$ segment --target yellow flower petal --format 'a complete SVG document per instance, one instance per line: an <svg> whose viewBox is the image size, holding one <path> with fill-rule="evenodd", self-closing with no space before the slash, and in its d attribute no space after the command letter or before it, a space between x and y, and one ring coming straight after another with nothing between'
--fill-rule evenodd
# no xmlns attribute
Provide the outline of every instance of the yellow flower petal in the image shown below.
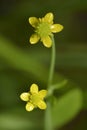
<svg viewBox="0 0 87 130"><path fill-rule="evenodd" d="M44 17L44 22L46 22L50 24L53 24L53 16L54 18L53 13L47 13Z"/></svg>
<svg viewBox="0 0 87 130"><path fill-rule="evenodd" d="M49 48L50 47L52 46L52 41L50 37L48 36L41 39L42 43L43 41L44 46Z"/></svg>
<svg viewBox="0 0 87 130"><path fill-rule="evenodd" d="M31 34L30 41L31 44L35 44L39 41L40 37L36 34L33 34L32 36Z"/></svg>
<svg viewBox="0 0 87 130"><path fill-rule="evenodd" d="M51 25L51 31L54 33L62 31L63 27L62 25L58 24L55 24Z"/></svg>
<svg viewBox="0 0 87 130"><path fill-rule="evenodd" d="M46 104L43 100L39 100L39 103L38 101L37 106L41 109L46 109L47 105Z"/></svg>
<svg viewBox="0 0 87 130"><path fill-rule="evenodd" d="M38 96L43 100L43 99L47 94L47 90L41 90L38 92Z"/></svg>
<svg viewBox="0 0 87 130"><path fill-rule="evenodd" d="M21 94L20 97L23 101L29 101L29 98L30 94L26 92L25 92Z"/></svg>
<svg viewBox="0 0 87 130"><path fill-rule="evenodd" d="M30 91L32 95L35 94L39 93L38 92L38 86L36 84L32 84L30 88Z"/></svg>
<svg viewBox="0 0 87 130"><path fill-rule="evenodd" d="M32 111L34 109L34 105L32 103L28 102L26 105L26 110L28 111Z"/></svg>
<svg viewBox="0 0 87 130"><path fill-rule="evenodd" d="M37 26L39 22L38 18L34 17L30 17L29 19L29 23L34 27L38 27Z"/></svg>
<svg viewBox="0 0 87 130"><path fill-rule="evenodd" d="M41 38L42 43L43 41L44 46L49 48L50 47L52 46L52 40L50 36L53 32L54 33L62 31L63 27L61 24L53 24L53 22L54 16L52 12L47 13L44 17L40 18L32 17L29 18L29 23L35 28L34 32L35 30L35 34L33 34L30 38L30 40L29 40L31 44L36 44Z"/></svg>

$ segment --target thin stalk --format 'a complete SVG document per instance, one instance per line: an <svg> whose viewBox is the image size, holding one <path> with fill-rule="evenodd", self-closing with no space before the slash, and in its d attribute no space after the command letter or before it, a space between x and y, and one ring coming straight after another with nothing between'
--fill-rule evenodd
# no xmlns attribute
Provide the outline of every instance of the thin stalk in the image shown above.
<svg viewBox="0 0 87 130"><path fill-rule="evenodd" d="M51 36L52 42L52 47L51 60L50 68L48 82L48 90L49 88L52 84L53 76L55 64L55 56L56 52L55 47L54 35Z"/></svg>
<svg viewBox="0 0 87 130"><path fill-rule="evenodd" d="M53 130L52 115L50 114L52 114L51 111L51 105L49 101L47 103L47 108L45 112L45 130Z"/></svg>
<svg viewBox="0 0 87 130"><path fill-rule="evenodd" d="M53 78L54 69L55 65L55 45L54 36L53 35L51 36L52 42L52 48L51 61L49 73L48 82L48 91L49 91L52 84ZM47 101L47 108L45 112L45 130L53 130L52 116L52 111L51 113L52 107L50 101Z"/></svg>

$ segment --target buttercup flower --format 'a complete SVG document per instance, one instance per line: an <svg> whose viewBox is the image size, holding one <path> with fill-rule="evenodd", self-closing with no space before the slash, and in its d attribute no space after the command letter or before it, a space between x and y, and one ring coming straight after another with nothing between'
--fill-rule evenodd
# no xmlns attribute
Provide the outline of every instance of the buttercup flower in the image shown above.
<svg viewBox="0 0 87 130"><path fill-rule="evenodd" d="M28 111L32 111L34 108L39 107L41 109L46 109L47 106L45 102L44 103L44 98L47 94L47 90L42 90L38 91L38 86L36 84L32 84L30 88L30 91L29 92L25 92L20 95L20 97L22 100L27 102L26 106L26 110Z"/></svg>
<svg viewBox="0 0 87 130"><path fill-rule="evenodd" d="M33 27L35 28L35 32L32 36L31 34L30 41L31 44L36 44L40 39L42 41L45 47L51 47L52 46L52 42L51 37L52 33L56 33L62 31L63 27L62 25L58 24L53 24L53 17L54 19L53 13L48 13L42 18L30 17L29 20L29 22L32 26Z"/></svg>

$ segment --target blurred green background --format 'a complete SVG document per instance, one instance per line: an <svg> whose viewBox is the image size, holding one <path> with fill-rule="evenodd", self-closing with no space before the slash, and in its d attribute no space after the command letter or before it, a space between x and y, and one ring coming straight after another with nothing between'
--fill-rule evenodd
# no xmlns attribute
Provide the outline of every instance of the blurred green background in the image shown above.
<svg viewBox="0 0 87 130"><path fill-rule="evenodd" d="M60 101L66 104L61 105L59 102L60 107L58 105L58 111L55 115L59 116L60 120L58 125L54 116L54 122L56 122L55 129L64 130L87 130L87 0L45 0L47 1L39 0L34 1L30 0L0 0L0 130L39 130L44 128L44 112L37 109L30 113L26 112L24 108L26 102L22 102L19 98L19 95L23 92L28 90L30 85L33 83L37 83L41 88L46 88L46 86L48 75L48 71L50 63L50 49L45 48L41 43L32 46L29 42L29 38L33 31L32 27L28 24L28 18L32 16L40 17L44 16L47 12L54 12L54 18L55 23L59 23L64 26L64 30L56 35L55 33L56 49L56 54L57 52L56 61L56 69L55 67L56 72L54 77L55 81L59 82L64 78L69 80L70 84L64 89L59 90L59 92L54 94L60 97L64 93L66 93L65 98L64 95ZM79 88L75 91L70 91L70 94L67 94L67 91L74 87ZM82 108L81 103L79 91L81 91L82 97ZM71 107L75 106L75 113L73 108ZM61 108L64 105L64 107Z"/></svg>

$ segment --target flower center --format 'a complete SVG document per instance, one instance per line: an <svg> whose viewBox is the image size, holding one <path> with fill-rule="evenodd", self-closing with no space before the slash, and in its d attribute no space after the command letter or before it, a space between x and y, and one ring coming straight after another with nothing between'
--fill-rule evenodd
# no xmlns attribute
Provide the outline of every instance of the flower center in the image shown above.
<svg viewBox="0 0 87 130"><path fill-rule="evenodd" d="M51 26L47 23L43 22L39 24L36 30L36 31L41 38L44 37L48 36L48 34L49 36L51 32L50 27Z"/></svg>
<svg viewBox="0 0 87 130"><path fill-rule="evenodd" d="M34 94L30 96L30 102L34 104L33 105L37 106L38 101L39 103L40 97L37 95L39 94Z"/></svg>

